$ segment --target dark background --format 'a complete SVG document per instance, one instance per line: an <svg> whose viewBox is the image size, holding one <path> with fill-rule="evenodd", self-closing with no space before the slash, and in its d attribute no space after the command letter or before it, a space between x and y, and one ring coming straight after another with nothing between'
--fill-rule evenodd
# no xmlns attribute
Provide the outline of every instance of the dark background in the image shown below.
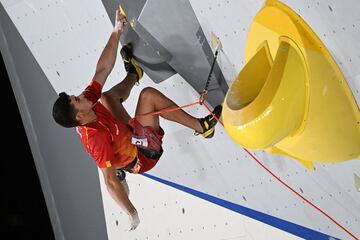
<svg viewBox="0 0 360 240"><path fill-rule="evenodd" d="M36 169L17 105L10 82L7 75L2 56L0 56L0 74L2 86L2 115L1 119L2 133L2 148L0 179L0 212L1 220L0 227L1 239L18 240L46 239L50 240L54 239L52 228L46 206Z"/></svg>

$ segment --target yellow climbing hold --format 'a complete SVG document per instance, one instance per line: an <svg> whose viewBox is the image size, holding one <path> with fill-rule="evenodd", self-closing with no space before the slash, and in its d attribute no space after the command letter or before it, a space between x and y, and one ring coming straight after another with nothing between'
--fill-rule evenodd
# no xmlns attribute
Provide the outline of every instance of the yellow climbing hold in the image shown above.
<svg viewBox="0 0 360 240"><path fill-rule="evenodd" d="M246 64L233 83L228 92L224 103L223 116L225 129L235 142L249 149L264 149L269 152L288 156L298 161L310 169L314 169L312 162L337 162L360 158L360 112L350 89L339 68L324 45L312 30L298 15L285 5L276 0L266 1L255 18L250 28L247 41L245 57Z"/></svg>

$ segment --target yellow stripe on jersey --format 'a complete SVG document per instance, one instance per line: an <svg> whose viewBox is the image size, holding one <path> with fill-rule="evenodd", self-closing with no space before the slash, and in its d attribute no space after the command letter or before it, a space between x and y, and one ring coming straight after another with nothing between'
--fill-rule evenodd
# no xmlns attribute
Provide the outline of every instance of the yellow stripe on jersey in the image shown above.
<svg viewBox="0 0 360 240"><path fill-rule="evenodd" d="M112 166L111 162L110 161L106 161L106 167L108 168Z"/></svg>

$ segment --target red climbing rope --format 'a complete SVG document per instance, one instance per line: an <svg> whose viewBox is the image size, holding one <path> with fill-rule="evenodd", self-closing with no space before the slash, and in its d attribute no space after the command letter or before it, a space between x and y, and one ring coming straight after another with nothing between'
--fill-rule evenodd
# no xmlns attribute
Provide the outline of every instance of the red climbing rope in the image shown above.
<svg viewBox="0 0 360 240"><path fill-rule="evenodd" d="M256 162L283 185L295 194L302 199L311 206L313 207L338 226L348 234L355 240L359 240L359 239L344 227L330 216L314 204L312 203L295 190L285 182L282 180L277 176L269 169L254 156L250 151L243 147L242 147L244 151L246 151ZM207 105L203 102L204 107L217 119L220 124L224 127L224 125L222 121L215 116Z"/></svg>
<svg viewBox="0 0 360 240"><path fill-rule="evenodd" d="M303 200L322 214L339 227L352 237L353 239L358 240L360 240L344 227L325 212L308 200L298 192L277 176L268 168L255 157L250 151L245 148L242 147L258 164L283 185ZM142 114L135 116L136 118L141 117L149 116L158 114L171 112L199 104L199 105L203 105L214 117L222 126L224 126L223 122L216 116L214 115L208 105L204 102L205 100L206 95L205 93L203 97L203 94L199 101L188 104L183 106L177 107L172 107L164 109L159 111L143 114Z"/></svg>
<svg viewBox="0 0 360 240"><path fill-rule="evenodd" d="M167 108L154 112L147 113L143 114L136 115L135 118L144 117L146 116L159 115L162 113L167 113L175 111L182 109L199 104L201 103L198 101L196 102L195 102L185 105L178 107L171 107Z"/></svg>
<svg viewBox="0 0 360 240"><path fill-rule="evenodd" d="M290 186L282 180L277 176L263 164L248 150L245 148L243 148L255 161L269 173L275 178L282 184L287 188L298 196L311 206L313 207L321 213L338 226L351 236L353 238L356 240L359 240L354 235L339 223L326 213L314 204L312 203L295 190Z"/></svg>

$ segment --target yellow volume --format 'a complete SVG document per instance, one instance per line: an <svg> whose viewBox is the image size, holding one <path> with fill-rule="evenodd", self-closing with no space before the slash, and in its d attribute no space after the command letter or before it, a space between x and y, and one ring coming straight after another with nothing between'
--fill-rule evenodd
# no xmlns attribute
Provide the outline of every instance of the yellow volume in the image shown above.
<svg viewBox="0 0 360 240"><path fill-rule="evenodd" d="M350 89L341 71L325 46L308 25L294 12L290 8L276 0L271 0L266 2L254 19L249 31L246 47L245 65L233 83L228 92L224 103L223 117L225 128L233 140L242 146L251 149L264 149L269 152L288 156L299 161L310 169L314 169L312 162L338 162L360 158L360 112Z"/></svg>

